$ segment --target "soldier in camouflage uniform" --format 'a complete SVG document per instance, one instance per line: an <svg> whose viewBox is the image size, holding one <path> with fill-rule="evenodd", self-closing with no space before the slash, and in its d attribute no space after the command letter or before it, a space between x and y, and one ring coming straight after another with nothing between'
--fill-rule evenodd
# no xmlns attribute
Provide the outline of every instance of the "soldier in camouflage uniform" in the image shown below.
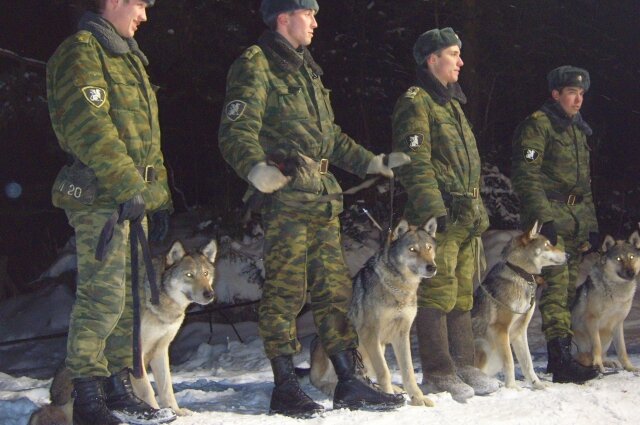
<svg viewBox="0 0 640 425"><path fill-rule="evenodd" d="M428 30L419 37L414 46L413 52L417 65L417 85L410 88L397 101L393 114L393 137L394 149L403 151L411 155L411 164L399 168L396 173L408 194L405 216L413 225L424 223L431 217L437 217L438 224L436 257L438 264L438 275L423 282L419 289L418 310L416 321L425 390L429 392L449 391L455 400L462 402L475 394L484 395L497 390L499 383L474 367L474 346L470 313L473 303L473 276L482 254L480 236L489 224L486 211L479 194L481 166L474 136L460 105L466 103L466 98L457 82L459 71L463 64L460 54L461 41L451 28Z"/></svg>
<svg viewBox="0 0 640 425"><path fill-rule="evenodd" d="M582 366L571 357L571 329L570 310L576 290L575 285L580 259L589 246L597 246L598 228L591 188L589 153L586 137L592 134L592 130L579 114L585 92L589 89L590 79L586 70L570 66L562 66L551 71L548 75L548 80L551 97L542 107L527 118L516 129L513 141L512 168L512 182L521 202L521 220L523 228L530 228L534 221L544 223L541 232L553 243L565 249L569 258L567 265L546 268L543 274L548 287L543 291L539 304L542 317L542 328L547 341L548 361L547 371L553 374L553 381L582 383L597 376L596 370Z"/></svg>
<svg viewBox="0 0 640 425"><path fill-rule="evenodd" d="M146 7L153 5L154 0L95 0L79 21L79 31L61 44L49 61L47 67L47 93L51 121L61 148L69 155L69 162L58 174L52 190L53 205L64 209L75 232L78 269L76 298L70 318L66 363L72 373L75 393L74 424L118 424L122 422L142 424L164 423L175 419L175 413L169 409L155 410L135 396L131 389L129 370L133 363L132 350L133 313L130 278L129 222L144 220L145 212L170 208L170 201L166 172L160 147L160 133L156 98L145 69L148 63L133 37L138 25L146 20ZM100 232L115 211L119 212L104 262L95 258Z"/></svg>
<svg viewBox="0 0 640 425"><path fill-rule="evenodd" d="M343 207L340 195L341 188L328 167L333 165L363 177L367 174L393 175L391 168L409 159L403 153L390 154L387 166L383 162L383 155L376 156L356 143L335 124L328 90L321 84L322 69L316 64L307 48L317 27L315 15L319 8L316 0L263 0L260 9L265 22L270 28L232 64L228 74L226 98L219 131L219 147L225 159L241 177L251 184L250 191L263 193L264 203L261 210L265 231L265 264L266 278L259 310L259 330L274 373L275 387L271 396L270 412L305 418L323 411L323 407L309 398L299 386L291 357L301 349L296 333L296 318L305 303L306 292L310 292L312 310L320 338L340 378L334 397L334 407L385 409L394 408L404 403L404 397L381 393L356 373L358 340L354 329L346 317L351 295L351 283L341 252L339 215Z"/></svg>

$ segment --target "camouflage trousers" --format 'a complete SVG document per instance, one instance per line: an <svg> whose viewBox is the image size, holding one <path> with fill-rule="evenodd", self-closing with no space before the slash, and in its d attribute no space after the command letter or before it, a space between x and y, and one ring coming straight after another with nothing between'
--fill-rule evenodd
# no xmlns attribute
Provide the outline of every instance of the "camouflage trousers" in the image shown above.
<svg viewBox="0 0 640 425"><path fill-rule="evenodd" d="M113 237L104 261L100 262L94 258L100 232L113 211L105 210L95 211L66 211L69 222L75 231L78 272L76 298L70 316L66 363L74 377L108 376L126 367L132 367L132 340L133 318L129 237L129 224L115 225ZM141 273L143 271L142 254L139 253ZM146 219L142 222L146 232Z"/></svg>
<svg viewBox="0 0 640 425"><path fill-rule="evenodd" d="M308 290L315 324L323 346L329 355L348 349L356 348L358 344L357 335L347 316L352 293L352 284L344 260L340 240L340 226L338 217L330 218L328 212L302 213L286 208L271 207L263 216L265 232L264 246L265 258L264 262L266 276L259 311L259 333L263 341L267 357L271 359L277 356L295 354L302 349L297 337L296 318L304 305Z"/></svg>
<svg viewBox="0 0 640 425"><path fill-rule="evenodd" d="M560 266L548 267L544 269L541 275L545 279L546 288L542 291L539 303L542 321L542 330L547 341L559 337L564 337L572 334L571 327L571 314L570 310L576 293L576 281L581 255L578 248L581 243L577 238L566 234L565 237L558 236L557 247L565 249L568 259L567 264Z"/></svg>
<svg viewBox="0 0 640 425"><path fill-rule="evenodd" d="M437 274L432 278L423 280L418 291L418 306L425 308L434 308L448 313L454 309L461 311L470 311L473 306L473 277L483 255L481 239L476 235L475 226L462 224L458 222L448 223L446 231L436 234L436 261L438 268Z"/></svg>

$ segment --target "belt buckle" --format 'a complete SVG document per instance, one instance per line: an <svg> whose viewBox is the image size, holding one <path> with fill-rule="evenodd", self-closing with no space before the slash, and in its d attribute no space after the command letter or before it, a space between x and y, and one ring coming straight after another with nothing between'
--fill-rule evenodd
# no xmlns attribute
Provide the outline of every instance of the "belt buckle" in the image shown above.
<svg viewBox="0 0 640 425"><path fill-rule="evenodd" d="M479 195L479 189L476 187L474 187L472 193L472 197L473 199L477 199Z"/></svg>
<svg viewBox="0 0 640 425"><path fill-rule="evenodd" d="M325 158L320 159L319 172L322 175L326 174L328 172L329 160Z"/></svg>
<svg viewBox="0 0 640 425"><path fill-rule="evenodd" d="M576 201L576 195L572 194L570 194L567 199L567 205L572 206L574 206Z"/></svg>
<svg viewBox="0 0 640 425"><path fill-rule="evenodd" d="M151 182L150 179L149 175L151 170L153 170L154 167L150 165L146 165L144 169L144 173L143 178L146 184Z"/></svg>

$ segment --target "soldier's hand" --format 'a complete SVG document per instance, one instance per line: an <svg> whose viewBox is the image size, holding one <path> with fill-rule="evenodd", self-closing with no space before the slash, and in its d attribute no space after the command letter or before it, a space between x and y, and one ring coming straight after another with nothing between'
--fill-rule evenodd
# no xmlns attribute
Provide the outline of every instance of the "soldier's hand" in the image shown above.
<svg viewBox="0 0 640 425"><path fill-rule="evenodd" d="M392 169L410 162L410 157L402 152L393 152L388 155L382 154L376 155L370 162L367 169L367 174L380 174L386 177L390 178L394 177Z"/></svg>
<svg viewBox="0 0 640 425"><path fill-rule="evenodd" d="M170 221L170 214L169 210L164 209L156 211L150 216L149 233L149 242L162 242L167 235L169 229Z"/></svg>
<svg viewBox="0 0 640 425"><path fill-rule="evenodd" d="M443 233L446 231L447 227L447 217L445 214L444 216L440 216L436 218L437 226L437 233Z"/></svg>
<svg viewBox="0 0 640 425"><path fill-rule="evenodd" d="M283 174L277 166L270 165L265 162L260 162L251 169L247 178L252 185L258 190L263 193L272 193L280 189L290 182L291 178Z"/></svg>
<svg viewBox="0 0 640 425"><path fill-rule="evenodd" d="M539 233L547 238L551 244L555 246L557 243L557 232L553 220L547 222L545 222L542 227Z"/></svg>
<svg viewBox="0 0 640 425"><path fill-rule="evenodd" d="M142 196L139 192L130 199L119 205L118 210L119 216L118 220L118 224L121 224L125 221L138 221L144 216L145 212L145 203Z"/></svg>

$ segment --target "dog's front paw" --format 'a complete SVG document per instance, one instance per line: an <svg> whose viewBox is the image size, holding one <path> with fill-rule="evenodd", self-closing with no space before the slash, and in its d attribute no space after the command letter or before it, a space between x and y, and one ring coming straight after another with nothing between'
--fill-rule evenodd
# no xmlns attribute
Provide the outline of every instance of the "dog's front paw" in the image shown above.
<svg viewBox="0 0 640 425"><path fill-rule="evenodd" d="M610 359L605 359L602 362L602 366L603 364L604 368L616 369L620 369L622 366L618 361ZM604 372L602 369L601 372Z"/></svg>
<svg viewBox="0 0 640 425"><path fill-rule="evenodd" d="M640 370L640 368L636 367L631 364L627 364L625 365L624 366L624 370L631 372L639 372Z"/></svg>
<svg viewBox="0 0 640 425"><path fill-rule="evenodd" d="M174 408L173 410L175 411L176 415L181 416L189 416L193 414L194 412L189 409L185 408Z"/></svg>
<svg viewBox="0 0 640 425"><path fill-rule="evenodd" d="M515 380L512 382L505 382L505 387L509 389L518 391L522 389Z"/></svg>
<svg viewBox="0 0 640 425"><path fill-rule="evenodd" d="M411 396L410 405L415 406L431 407L435 406L435 403L429 398L423 395L424 394L421 394L417 395Z"/></svg>
<svg viewBox="0 0 640 425"><path fill-rule="evenodd" d="M549 384L541 381L539 380L532 382L532 387L536 390L544 390L548 388Z"/></svg>

